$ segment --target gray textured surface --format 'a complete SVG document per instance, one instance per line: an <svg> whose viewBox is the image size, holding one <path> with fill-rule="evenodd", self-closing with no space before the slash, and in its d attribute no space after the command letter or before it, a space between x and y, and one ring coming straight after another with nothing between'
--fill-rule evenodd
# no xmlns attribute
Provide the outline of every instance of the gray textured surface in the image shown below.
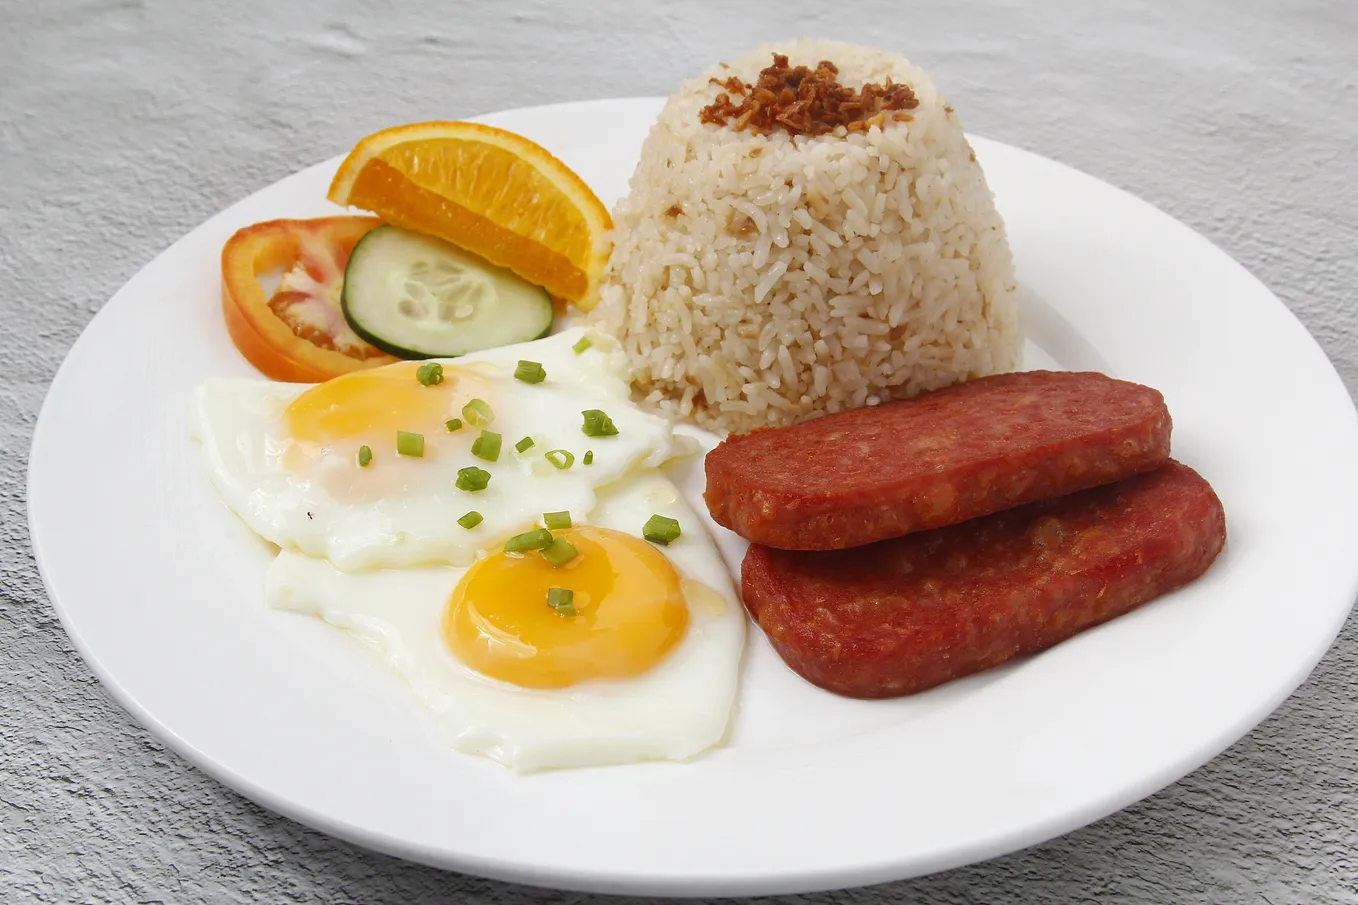
<svg viewBox="0 0 1358 905"><path fill-rule="evenodd" d="M81 328L120 285L174 239L229 203L390 123L562 100L667 92L690 71L765 39L815 33L899 48L930 70L972 131L1049 155L1133 191L1202 231L1269 284L1316 335L1354 393L1358 388L1358 87L1358 5L1348 0L1264 6L1220 2L1045 4L746 2L634 5L618 0L577 9L538 0L500 12L489 5L324 3L18 2L0 1L0 313L0 592L0 900L20 902L581 902L590 897L522 888L432 871L354 849L260 810L167 753L107 698L68 643L38 582L27 541L22 488L30 431L48 381ZM1358 901L1358 629L1353 620L1306 685L1259 728L1198 772L1124 812L1034 850L928 878L867 890L789 898L787 902L1049 903L1074 901L1271 903Z"/></svg>

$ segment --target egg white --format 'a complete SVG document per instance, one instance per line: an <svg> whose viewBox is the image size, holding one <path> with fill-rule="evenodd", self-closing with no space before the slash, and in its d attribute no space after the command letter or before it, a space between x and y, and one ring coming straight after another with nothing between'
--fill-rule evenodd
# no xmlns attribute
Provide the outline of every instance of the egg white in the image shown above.
<svg viewBox="0 0 1358 905"><path fill-rule="evenodd" d="M373 466L359 470L352 449L327 454L309 472L297 473L284 466L284 454L290 440L282 415L290 402L313 385L251 380L209 380L196 392L192 432L200 442L209 477L221 498L258 535L278 546L329 559L338 569L351 570L440 562L467 565L479 550L529 528L544 511L568 510L582 515L593 509L595 491L637 467L658 466L673 454L670 422L639 409L629 401L625 358L606 337L592 336L596 345L580 354L571 347L587 333L577 327L543 339L446 360L445 366L472 370L487 385L486 396L496 415L490 428L503 436L499 461L491 463L472 456L468 448L480 432L469 425L455 433L425 428L427 454L422 459L396 455L393 437L373 440ZM605 410L619 430L616 436L588 437L581 431L583 409ZM472 465L492 473L488 488L472 493L454 487L458 469ZM519 359L541 362L548 375L544 382L530 385L512 377ZM572 467L558 471L542 455L554 447L570 450L576 457ZM469 531L456 521L471 509L481 513L485 521ZM523 455L513 447L525 435L537 440ZM593 450L593 465L583 464L584 451Z"/></svg>
<svg viewBox="0 0 1358 905"><path fill-rule="evenodd" d="M735 703L747 618L715 546L673 484L656 470L634 475L602 491L590 518L574 520L639 535L646 520L656 512L679 520L683 536L662 549L683 578L699 581L707 590L686 584L690 620L684 636L660 663L642 675L625 680L589 681L559 690L526 689L481 675L460 662L444 642L441 626L447 600L466 568L445 566L342 573L326 561L283 550L267 571L266 600L272 607L317 616L355 636L380 653L446 731L453 747L468 754L483 755L519 771L688 758L722 742Z"/></svg>

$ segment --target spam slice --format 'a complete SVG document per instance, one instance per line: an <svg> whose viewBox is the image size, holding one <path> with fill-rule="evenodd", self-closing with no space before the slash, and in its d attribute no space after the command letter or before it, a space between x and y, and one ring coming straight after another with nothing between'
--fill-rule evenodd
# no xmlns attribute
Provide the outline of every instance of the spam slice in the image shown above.
<svg viewBox="0 0 1358 905"><path fill-rule="evenodd" d="M951 524L1039 500L1052 498L1154 469L1169 459L1171 420L1162 395L1154 389L1095 373L1034 371L986 377L903 401L833 414L785 428L765 429L728 437L706 457L706 502L714 520L753 542L793 551L842 549Z"/></svg>
<svg viewBox="0 0 1358 905"><path fill-rule="evenodd" d="M1215 559L1226 541L1224 511L1212 488L1194 470L1173 460L1155 471L1112 484L956 525L844 551L805 553L751 545L742 567L742 595L747 608L786 663L810 682L838 694L864 698L892 697L918 692L1050 647L1199 577Z"/></svg>

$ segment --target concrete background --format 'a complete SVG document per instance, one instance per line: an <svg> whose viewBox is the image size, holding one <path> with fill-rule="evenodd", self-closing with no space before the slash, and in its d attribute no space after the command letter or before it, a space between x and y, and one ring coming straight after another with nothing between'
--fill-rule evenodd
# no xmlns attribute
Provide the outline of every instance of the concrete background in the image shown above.
<svg viewBox="0 0 1358 905"><path fill-rule="evenodd" d="M172 756L111 703L68 643L46 599L29 553L23 497L29 434L49 380L80 329L122 283L176 238L222 207L389 124L547 102L670 91L685 74L765 40L811 33L897 48L930 71L971 131L1057 158L1138 194L1201 231L1268 283L1317 336L1352 392L1358 389L1358 88L1358 4L1344 0L1269 5L1216 2L998 3L707 2L554 4L417 3L95 0L53 3L0 0L0 386L0 895L5 902L587 902L591 897L516 887L416 867L340 844L257 808ZM1353 620L1306 685L1259 728L1200 771L1124 812L1037 849L936 876L872 889L780 899L787 903L1358 902L1358 629Z"/></svg>

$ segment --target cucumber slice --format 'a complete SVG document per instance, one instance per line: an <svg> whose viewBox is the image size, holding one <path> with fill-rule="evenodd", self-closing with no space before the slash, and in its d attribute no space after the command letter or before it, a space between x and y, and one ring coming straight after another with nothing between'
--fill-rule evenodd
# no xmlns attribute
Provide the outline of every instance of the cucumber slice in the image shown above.
<svg viewBox="0 0 1358 905"><path fill-rule="evenodd" d="M368 232L355 246L345 271L341 310L354 331L370 344L390 354L407 359L454 357L470 352L536 339L550 332L554 311L548 292L499 267L446 242L386 224Z"/></svg>

